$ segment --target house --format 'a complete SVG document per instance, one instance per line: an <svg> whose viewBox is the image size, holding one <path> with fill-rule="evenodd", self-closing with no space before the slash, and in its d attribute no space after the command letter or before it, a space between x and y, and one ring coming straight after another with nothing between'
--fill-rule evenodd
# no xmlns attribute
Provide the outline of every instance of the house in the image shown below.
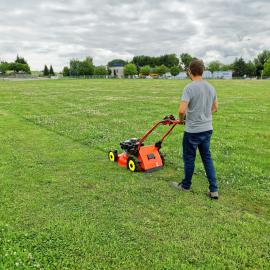
<svg viewBox="0 0 270 270"><path fill-rule="evenodd" d="M111 76L121 78L125 77L124 76L124 67L119 65L117 66L112 66L108 68L111 70Z"/></svg>

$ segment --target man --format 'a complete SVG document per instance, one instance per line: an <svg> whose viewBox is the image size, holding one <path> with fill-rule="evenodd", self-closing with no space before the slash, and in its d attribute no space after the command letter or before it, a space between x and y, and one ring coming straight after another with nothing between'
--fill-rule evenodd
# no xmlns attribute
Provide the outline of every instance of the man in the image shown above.
<svg viewBox="0 0 270 270"><path fill-rule="evenodd" d="M209 189L208 196L213 199L218 199L218 189L215 170L210 151L210 141L213 130L212 123L212 113L217 112L218 104L215 88L202 78L202 76L204 69L204 63L200 60L196 59L191 62L189 67L188 74L192 82L186 86L180 103L179 112L179 119L183 124L185 116L185 130L183 138L183 145L184 177L181 183L172 182L172 186L177 189L183 191L190 191L192 178L195 166L196 150L199 149L200 154L205 170L209 183Z"/></svg>

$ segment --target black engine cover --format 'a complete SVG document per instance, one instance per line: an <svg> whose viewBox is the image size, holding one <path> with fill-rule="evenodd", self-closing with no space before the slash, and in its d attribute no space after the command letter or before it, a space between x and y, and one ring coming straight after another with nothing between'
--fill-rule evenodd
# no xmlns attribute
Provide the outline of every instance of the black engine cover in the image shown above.
<svg viewBox="0 0 270 270"><path fill-rule="evenodd" d="M126 152L131 155L133 155L137 157L138 155L138 147L140 139L136 138L133 138L126 140L120 143L121 148Z"/></svg>

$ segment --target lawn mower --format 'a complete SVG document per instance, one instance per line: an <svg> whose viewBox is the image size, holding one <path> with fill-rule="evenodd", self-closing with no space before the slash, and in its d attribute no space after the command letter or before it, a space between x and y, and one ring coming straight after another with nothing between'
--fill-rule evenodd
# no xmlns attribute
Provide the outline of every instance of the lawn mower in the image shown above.
<svg viewBox="0 0 270 270"><path fill-rule="evenodd" d="M121 148L124 153L118 154L117 150L113 150L109 151L108 156L109 160L113 162L118 162L119 166L125 167L132 172L137 172L141 171L146 172L151 172L158 169L162 168L164 166L165 162L164 154L160 153L160 149L165 138L170 134L173 129L177 124L181 124L180 120L176 120L173 115L165 116L164 119L158 122L148 131L140 138L132 138L124 141L120 143ZM167 125L171 126L162 138L157 142L153 145L145 145L143 143L146 139L159 125Z"/></svg>

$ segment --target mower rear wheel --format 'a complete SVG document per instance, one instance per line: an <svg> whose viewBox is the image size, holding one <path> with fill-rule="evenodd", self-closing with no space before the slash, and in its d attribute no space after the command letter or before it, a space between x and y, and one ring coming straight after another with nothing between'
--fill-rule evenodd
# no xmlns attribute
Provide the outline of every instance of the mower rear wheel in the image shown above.
<svg viewBox="0 0 270 270"><path fill-rule="evenodd" d="M141 171L141 169L139 161L136 157L132 156L130 156L127 161L127 169L131 171L132 172L136 172Z"/></svg>
<svg viewBox="0 0 270 270"><path fill-rule="evenodd" d="M109 151L108 156L109 160L113 162L117 162L118 158L118 155L117 150L112 150L114 151Z"/></svg>

